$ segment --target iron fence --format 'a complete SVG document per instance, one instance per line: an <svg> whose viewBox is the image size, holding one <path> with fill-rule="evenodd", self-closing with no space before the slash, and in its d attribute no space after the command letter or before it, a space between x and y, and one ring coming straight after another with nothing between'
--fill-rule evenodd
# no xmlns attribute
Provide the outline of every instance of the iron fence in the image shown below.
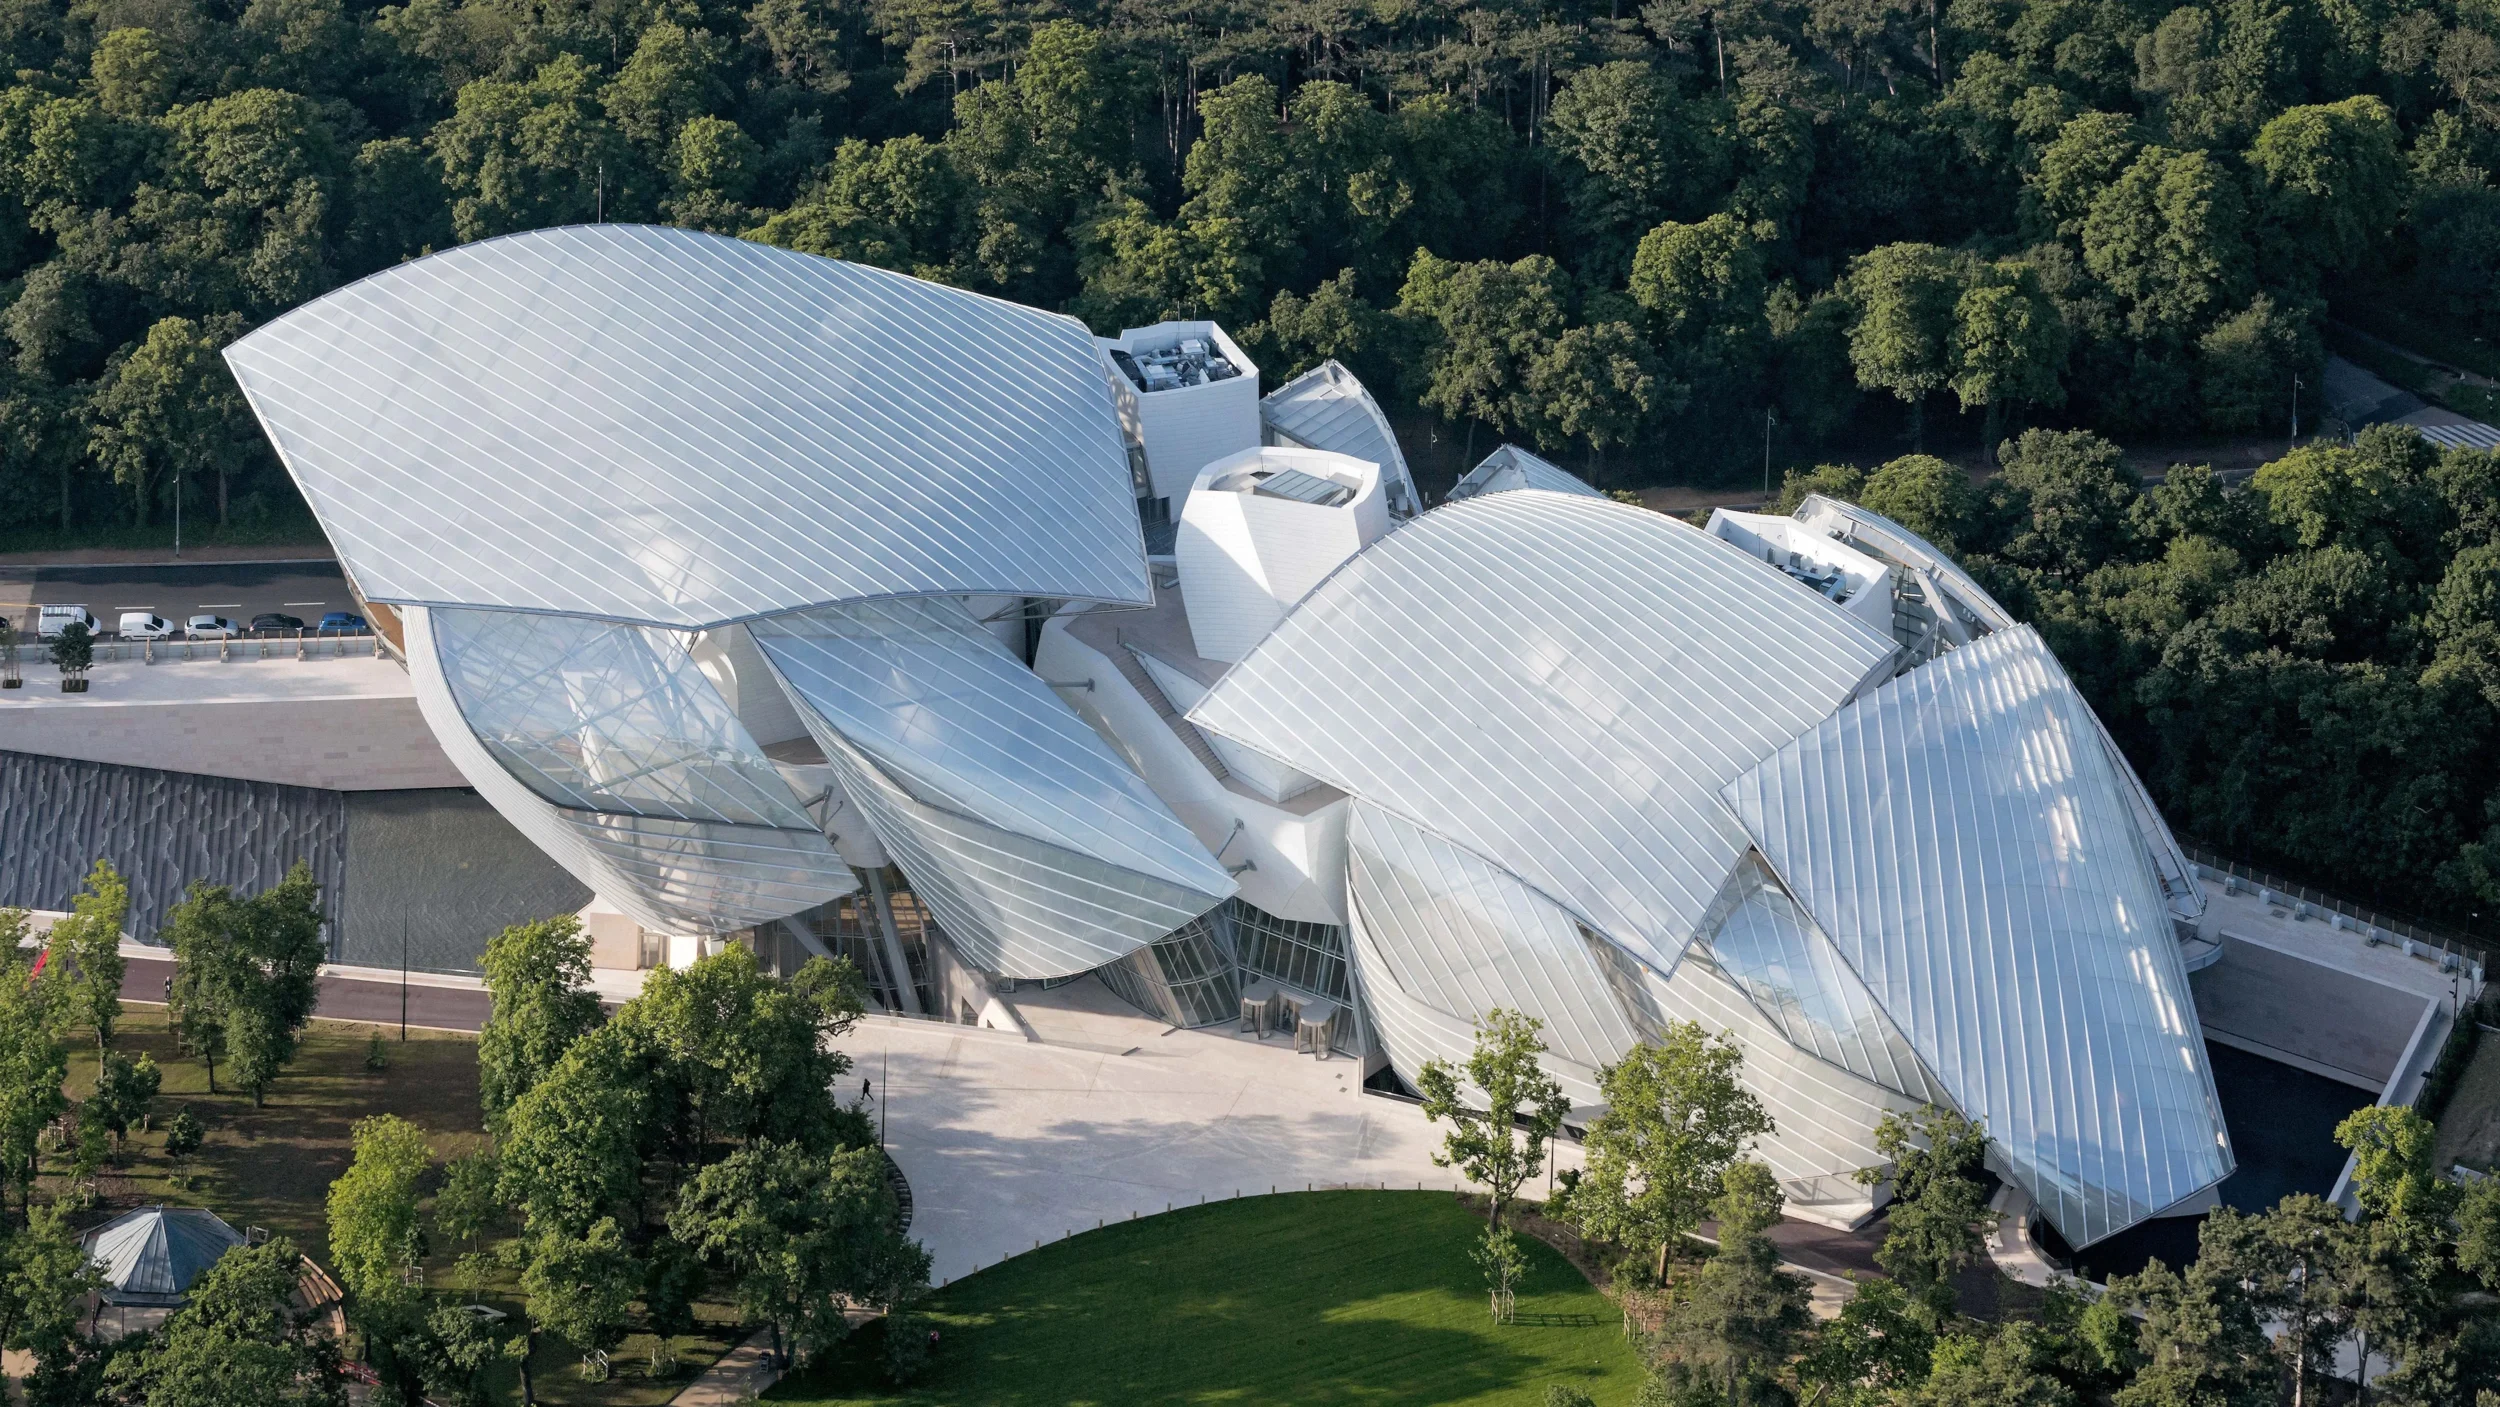
<svg viewBox="0 0 2500 1407"><path fill-rule="evenodd" d="M2369 907L2228 858L2200 844L2181 837L2181 849L2198 867L2238 880L2300 913L2303 907L2341 927L2356 927L2361 937L2369 941L2389 940L2415 945L2490 972L2490 950L2484 942L2456 929Z"/></svg>

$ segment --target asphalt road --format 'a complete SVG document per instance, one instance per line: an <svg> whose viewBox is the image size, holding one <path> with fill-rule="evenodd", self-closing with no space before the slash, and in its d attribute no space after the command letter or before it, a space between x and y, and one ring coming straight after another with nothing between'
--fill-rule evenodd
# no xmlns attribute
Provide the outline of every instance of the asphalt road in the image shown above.
<svg viewBox="0 0 2500 1407"><path fill-rule="evenodd" d="M179 624L195 613L220 614L246 626L253 615L274 612L297 616L312 626L327 611L356 609L345 580L334 559L256 563L38 566L0 566L0 609L24 622L38 604L84 605L112 632L123 610L148 610Z"/></svg>
<svg viewBox="0 0 2500 1407"><path fill-rule="evenodd" d="M320 1018L395 1026L401 1018L402 988L396 983L325 976L320 978L317 1014ZM473 1032L480 1029L490 1010L490 997L482 990L411 985L405 989L407 1022L414 1027ZM128 1002L162 1003L175 967L170 960L132 958L127 961L121 997Z"/></svg>

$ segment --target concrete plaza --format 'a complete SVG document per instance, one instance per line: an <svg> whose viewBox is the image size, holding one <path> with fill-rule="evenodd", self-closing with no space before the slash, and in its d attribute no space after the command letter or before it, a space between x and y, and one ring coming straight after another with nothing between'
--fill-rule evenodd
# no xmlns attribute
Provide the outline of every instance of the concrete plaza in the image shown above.
<svg viewBox="0 0 2500 1407"><path fill-rule="evenodd" d="M1125 1009L1096 979L1049 991L1015 993L1014 1008L1035 1036L903 1018L870 1016L841 1044L856 1060L855 1076L882 1086L888 1146L910 1184L914 1200L913 1234L933 1252L932 1283L941 1283L1100 1223L1208 1200L1317 1186L1454 1187L1462 1180L1429 1160L1440 1136L1413 1104L1360 1094L1360 1062L1294 1055L1289 1037L1171 1029Z"/></svg>

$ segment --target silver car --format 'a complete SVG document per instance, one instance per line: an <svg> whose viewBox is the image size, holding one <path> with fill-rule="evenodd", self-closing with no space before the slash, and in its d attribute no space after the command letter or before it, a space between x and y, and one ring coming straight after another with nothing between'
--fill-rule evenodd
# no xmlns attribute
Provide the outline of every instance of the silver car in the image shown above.
<svg viewBox="0 0 2500 1407"><path fill-rule="evenodd" d="M233 638L240 633L237 626L230 619L214 614L197 614L190 617L185 627L185 632L189 638L196 640L225 639Z"/></svg>

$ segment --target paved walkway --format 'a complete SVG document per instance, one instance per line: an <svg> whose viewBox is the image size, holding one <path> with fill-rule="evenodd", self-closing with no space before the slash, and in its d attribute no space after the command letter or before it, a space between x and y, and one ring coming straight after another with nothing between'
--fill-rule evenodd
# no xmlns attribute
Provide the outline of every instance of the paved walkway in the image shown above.
<svg viewBox="0 0 2500 1407"><path fill-rule="evenodd" d="M757 1331L689 1383L670 1401L678 1407L724 1407L751 1402L778 1379L778 1374L769 1364L770 1329Z"/></svg>
<svg viewBox="0 0 2500 1407"><path fill-rule="evenodd" d="M1018 992L1012 1000L1041 1039L904 1018L872 1017L842 1043L863 1076L882 1088L888 1147L913 1187L915 1236L931 1249L938 1284L1095 1225L1207 1200L1314 1186L1453 1187L1456 1175L1429 1162L1440 1138L1414 1105L1359 1094L1360 1063L1296 1056L1283 1036L1261 1041L1225 1031L1178 1031L1126 1011L1091 979L1049 993Z"/></svg>

